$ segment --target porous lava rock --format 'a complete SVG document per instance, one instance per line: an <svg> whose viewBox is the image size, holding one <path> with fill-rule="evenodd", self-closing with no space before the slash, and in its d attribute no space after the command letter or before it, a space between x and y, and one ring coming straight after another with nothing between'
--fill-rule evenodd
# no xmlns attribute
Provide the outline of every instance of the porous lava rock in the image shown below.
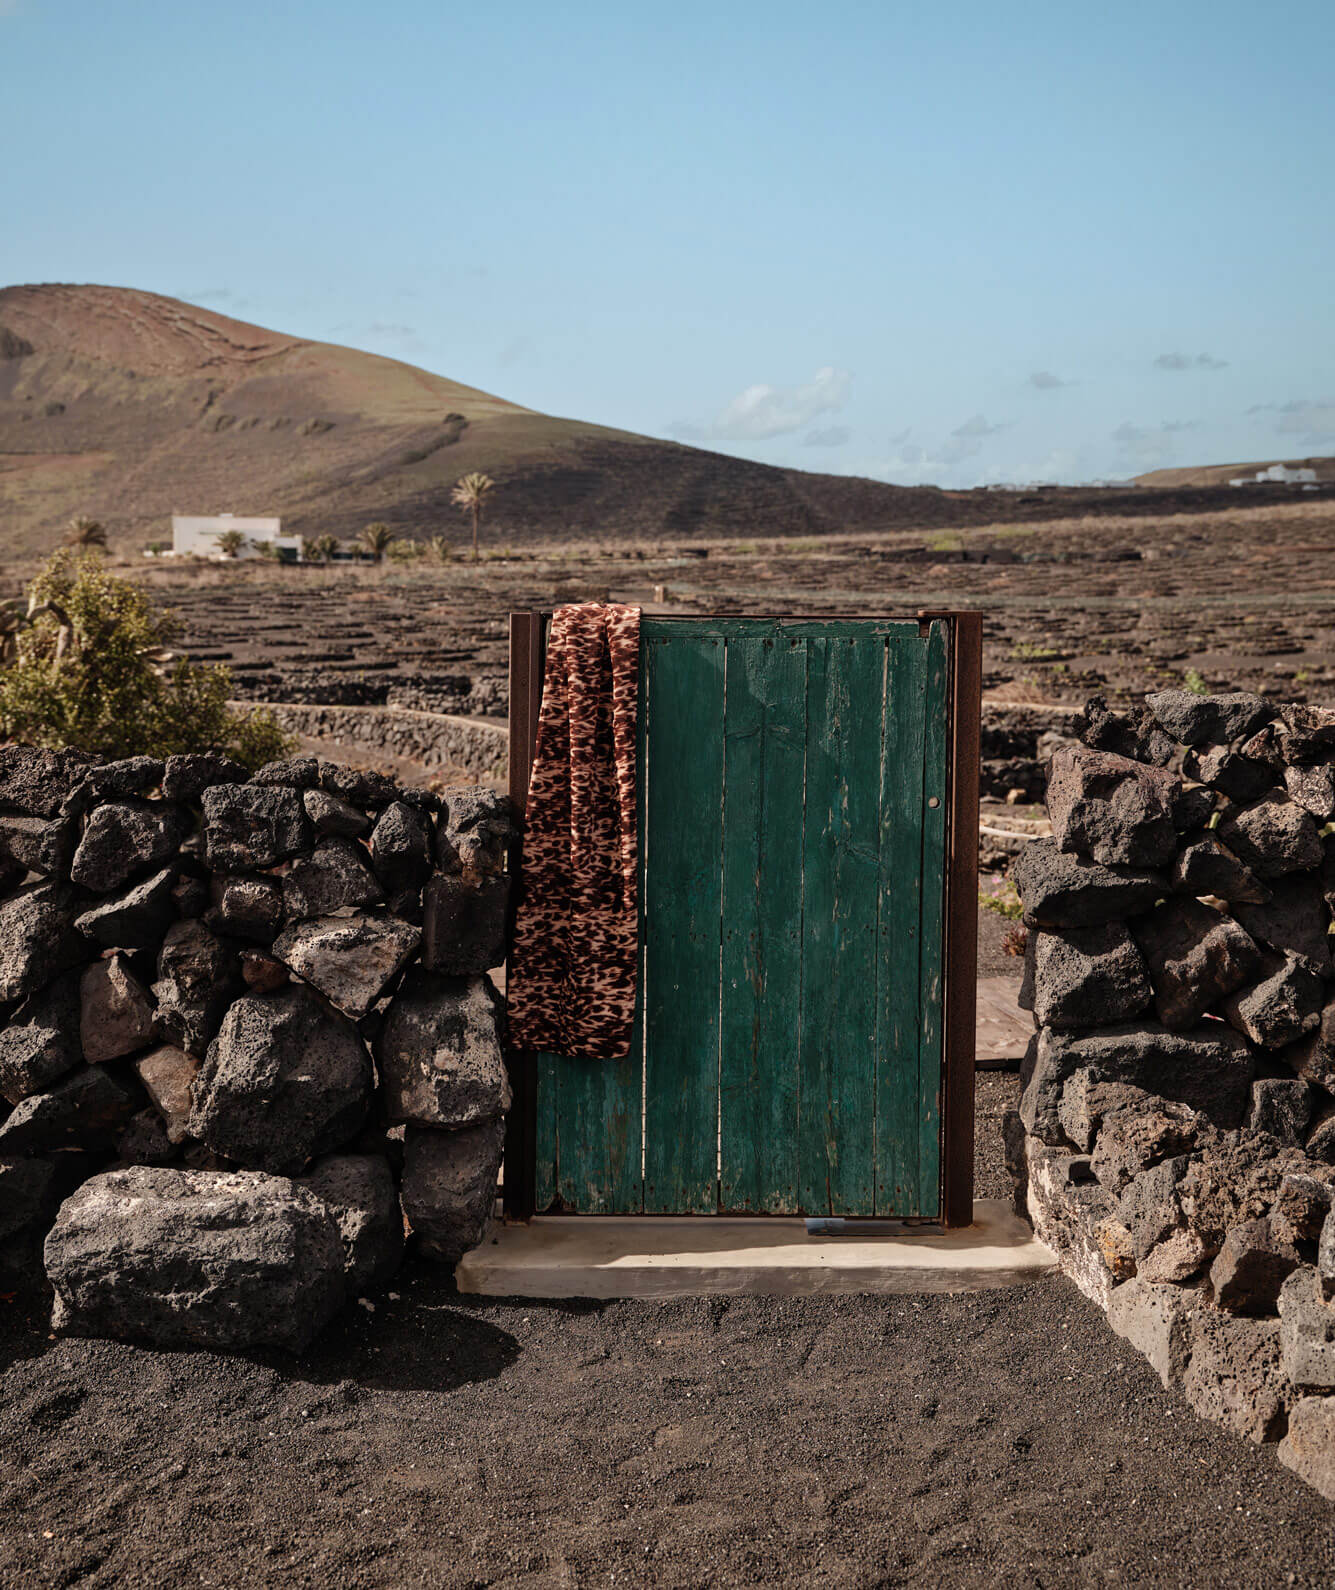
<svg viewBox="0 0 1335 1590"><path fill-rule="evenodd" d="M243 996L231 1006L194 1082L189 1133L226 1158L250 1169L289 1173L301 1170L312 1158L344 1145L362 1127L375 1083L370 1058L356 1027L305 986L293 984L272 994Z"/></svg>
<svg viewBox="0 0 1335 1590"><path fill-rule="evenodd" d="M1294 957L1267 955L1262 960L1259 981L1223 1000L1219 1008L1225 1019L1259 1048L1277 1050L1295 1042L1318 1027L1326 988L1319 977Z"/></svg>
<svg viewBox="0 0 1335 1590"><path fill-rule="evenodd" d="M1304 1080L1294 1077L1266 1077L1253 1081L1251 1101L1245 1123L1249 1131L1264 1133L1279 1142L1295 1146L1302 1144L1313 1111L1313 1090Z"/></svg>
<svg viewBox="0 0 1335 1590"><path fill-rule="evenodd" d="M1146 706L1166 732L1180 744L1193 747L1209 742L1224 743L1252 735L1275 716L1275 709L1262 697L1250 693L1198 694L1184 690L1167 690L1146 696Z"/></svg>
<svg viewBox="0 0 1335 1590"><path fill-rule="evenodd" d="M71 818L61 817L46 819L25 814L0 812L0 855L13 862L20 876L30 872L43 877L62 876L67 870L74 852L78 824Z"/></svg>
<svg viewBox="0 0 1335 1590"><path fill-rule="evenodd" d="M1184 847L1179 853L1172 869L1172 885L1176 891L1194 896L1211 895L1229 902L1262 902L1270 898L1270 890L1253 874L1212 834L1206 834Z"/></svg>
<svg viewBox="0 0 1335 1590"><path fill-rule="evenodd" d="M79 974L71 971L27 999L0 1030L0 1093L11 1105L44 1091L81 1062L80 1027Z"/></svg>
<svg viewBox="0 0 1335 1590"><path fill-rule="evenodd" d="M380 1287L391 1279L401 1264L405 1245L404 1226L395 1179L388 1160L380 1155L345 1153L324 1157L298 1183L317 1195L331 1209L343 1240L349 1296L357 1296Z"/></svg>
<svg viewBox="0 0 1335 1590"><path fill-rule="evenodd" d="M1168 882L1164 873L1143 869L1107 867L1060 849L1054 839L1037 839L1026 844L1011 866L1010 876L1024 903L1024 920L1028 926L1051 928L1086 927L1123 919L1149 909L1168 892Z"/></svg>
<svg viewBox="0 0 1335 1590"><path fill-rule="evenodd" d="M1191 1356L1181 1384L1186 1401L1201 1415L1257 1443L1278 1439L1286 1428L1288 1409L1294 1399L1281 1364L1278 1320L1237 1317L1205 1306L1190 1315Z"/></svg>
<svg viewBox="0 0 1335 1590"><path fill-rule="evenodd" d="M1302 1388L1329 1390L1335 1387L1335 1304L1326 1297L1319 1272L1311 1266L1293 1267L1279 1294L1280 1340L1285 1374L1293 1384Z"/></svg>
<svg viewBox="0 0 1335 1590"><path fill-rule="evenodd" d="M193 1085L201 1066L199 1058L173 1045L158 1045L137 1059L134 1064L135 1071L161 1118L168 1141L173 1145L181 1143L187 1136L193 1100Z"/></svg>
<svg viewBox="0 0 1335 1590"><path fill-rule="evenodd" d="M1272 887L1269 899L1260 903L1239 902L1232 907L1233 915L1252 938L1279 954L1294 957L1313 973L1327 979L1333 971L1329 942L1330 913L1320 879L1311 875L1298 875L1277 881Z"/></svg>
<svg viewBox="0 0 1335 1590"><path fill-rule="evenodd" d="M0 1002L22 1000L86 957L86 943L74 925L76 911L74 893L62 883L44 882L25 887L0 903Z"/></svg>
<svg viewBox="0 0 1335 1590"><path fill-rule="evenodd" d="M113 1149L119 1134L143 1100L119 1076L103 1066L81 1066L45 1092L24 1098L0 1126L0 1156L18 1153L41 1153L72 1148Z"/></svg>
<svg viewBox="0 0 1335 1590"><path fill-rule="evenodd" d="M494 1212L505 1124L496 1120L454 1132L412 1125L405 1131L403 1180L401 1191L404 1212L423 1255L454 1263L483 1240Z"/></svg>
<svg viewBox="0 0 1335 1590"><path fill-rule="evenodd" d="M432 872L434 851L431 822L428 816L399 800L384 809L377 821L370 837L370 852L372 865L393 911L408 915L415 903L420 910L420 891Z"/></svg>
<svg viewBox="0 0 1335 1590"><path fill-rule="evenodd" d="M352 841L331 837L320 842L309 857L296 861L282 880L282 904L285 917L290 921L326 916L343 909L378 903L383 898L381 888L367 863L364 849Z"/></svg>
<svg viewBox="0 0 1335 1590"><path fill-rule="evenodd" d="M303 806L314 833L319 837L338 837L356 839L366 834L372 826L369 818L348 802L321 789L307 789L303 794Z"/></svg>
<svg viewBox="0 0 1335 1590"><path fill-rule="evenodd" d="M155 1031L155 1009L148 992L132 972L125 957L118 954L108 959L98 960L84 970L80 984L80 1036L84 1059L94 1063L109 1061L133 1053L150 1042Z"/></svg>
<svg viewBox="0 0 1335 1590"><path fill-rule="evenodd" d="M1078 1070L1088 1070L1092 1081L1123 1082L1189 1105L1222 1129L1239 1127L1248 1101L1254 1072L1253 1058L1244 1039L1225 1024L1215 1022L1186 1032L1170 1032L1152 1023L1128 1023L1069 1035L1046 1029L1039 1033L1032 1060L1021 1073L1023 1089L1019 1110L1027 1130L1052 1145L1065 1141L1058 1113L1064 1083Z"/></svg>
<svg viewBox="0 0 1335 1590"><path fill-rule="evenodd" d="M212 903L204 917L207 926L216 933L269 945L281 929L284 917L284 885L270 876L215 876L211 886Z"/></svg>
<svg viewBox="0 0 1335 1590"><path fill-rule="evenodd" d="M129 950L155 949L178 912L174 892L177 882L177 868L169 866L120 892L109 896L78 915L74 922L79 931L100 946Z"/></svg>
<svg viewBox="0 0 1335 1590"><path fill-rule="evenodd" d="M299 922L287 928L273 944L273 953L298 975L318 989L339 1009L355 1019L362 1018L413 956L422 936L415 926L393 917L327 916Z"/></svg>
<svg viewBox="0 0 1335 1590"><path fill-rule="evenodd" d="M1091 751L1081 746L1068 746L1056 752L1051 759L1047 800L1054 835L1060 850L1081 853L1104 865L1157 868L1167 865L1175 855L1177 830L1173 818L1173 802L1180 783L1172 774L1110 753Z"/></svg>
<svg viewBox="0 0 1335 1590"><path fill-rule="evenodd" d="M1235 1225L1226 1232L1223 1243L1210 1268L1209 1277L1215 1306L1231 1313L1258 1316L1273 1314L1276 1310L1281 1288L1300 1262L1296 1246L1267 1219L1263 1217Z"/></svg>
<svg viewBox="0 0 1335 1590"><path fill-rule="evenodd" d="M55 1292L52 1327L63 1334L109 1336L161 1346L232 1349L264 1346L301 1350L338 1310L347 1296L344 1245L334 1214L319 1196L287 1179L258 1173L131 1167L92 1177L63 1206L45 1244L46 1270Z"/></svg>
<svg viewBox="0 0 1335 1590"><path fill-rule="evenodd" d="M212 785L245 783L248 775L245 768L233 759L219 753L194 753L169 756L165 759L161 793L169 801L192 804L199 801L205 790Z"/></svg>
<svg viewBox="0 0 1335 1590"><path fill-rule="evenodd" d="M510 1107L511 1095L499 1037L500 1000L488 977L452 978L417 970L410 972L391 1004L375 1046L386 1117L391 1122L459 1128L500 1116Z"/></svg>
<svg viewBox="0 0 1335 1590"><path fill-rule="evenodd" d="M1124 924L1109 923L1091 927L1031 932L1027 940L1025 977L1019 1000L1021 1008L1031 1009L1040 1025L1063 1029L1123 1022L1141 1014L1151 1002L1152 994L1143 959Z"/></svg>
<svg viewBox="0 0 1335 1590"><path fill-rule="evenodd" d="M1321 866L1324 854L1316 825L1310 814L1285 794L1277 793L1226 813L1217 831L1222 842L1262 880L1269 881Z"/></svg>
<svg viewBox="0 0 1335 1590"><path fill-rule="evenodd" d="M174 858L189 828L180 810L170 803L135 800L109 803L95 807L88 818L70 868L71 881L96 893L107 893L121 888L132 879L161 869Z"/></svg>
<svg viewBox="0 0 1335 1590"><path fill-rule="evenodd" d="M42 1244L59 1208L62 1190L55 1163L48 1158L0 1155L0 1287L7 1291L28 1290L44 1280Z"/></svg>
<svg viewBox="0 0 1335 1590"><path fill-rule="evenodd" d="M433 875L423 890L423 964L430 970L453 976L478 975L502 964L505 959L510 887L507 875L486 875L472 879L461 873Z"/></svg>
<svg viewBox="0 0 1335 1590"><path fill-rule="evenodd" d="M304 852L308 842L308 827L300 793L289 788L242 784L214 785L202 793L206 861L213 871L227 873L259 871Z"/></svg>
<svg viewBox="0 0 1335 1590"><path fill-rule="evenodd" d="M1256 944L1231 917L1199 901L1176 896L1132 925L1132 932L1148 967L1158 1019L1170 1030L1185 1030L1195 1025L1212 1005L1249 981L1259 969L1260 957Z"/></svg>
<svg viewBox="0 0 1335 1590"><path fill-rule="evenodd" d="M17 745L0 746L0 806L41 818L53 818L59 815L64 802L82 782L89 768L96 764L96 758L84 752L73 750L54 750Z"/></svg>
<svg viewBox="0 0 1335 1590"><path fill-rule="evenodd" d="M157 1019L160 1033L174 1044L202 1057L233 997L240 991L239 965L235 951L215 937L200 920L175 922L165 935L157 964L157 979L152 990L157 1002Z"/></svg>

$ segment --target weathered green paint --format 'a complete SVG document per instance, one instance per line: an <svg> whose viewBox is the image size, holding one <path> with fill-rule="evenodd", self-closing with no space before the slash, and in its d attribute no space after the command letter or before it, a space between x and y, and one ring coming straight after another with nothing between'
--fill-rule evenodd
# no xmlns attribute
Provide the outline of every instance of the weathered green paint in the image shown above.
<svg viewBox="0 0 1335 1590"><path fill-rule="evenodd" d="M771 633L728 640L725 683L720 1104L721 1205L727 1211L762 1213L786 1211L798 1203L798 1069L794 1062L801 1003L806 640Z"/></svg>
<svg viewBox="0 0 1335 1590"><path fill-rule="evenodd" d="M874 1209L875 1102L878 952L877 927L881 834L880 798L885 642L865 627L859 633L819 636L809 640L806 688L806 794L803 839L804 902L802 1004L799 1028L801 1208L808 1213L871 1215Z"/></svg>
<svg viewBox="0 0 1335 1590"><path fill-rule="evenodd" d="M940 1198L940 1135L943 1050L944 876L946 845L946 706L947 671L944 626L939 621L930 625L926 656L926 695L923 800L923 843L920 875L922 879L920 984L919 1001L921 1035L918 1060L918 1128L919 1141L917 1202L920 1207L937 1208Z"/></svg>
<svg viewBox="0 0 1335 1590"><path fill-rule="evenodd" d="M878 1029L876 1049L876 1213L886 1215L914 1213L917 1205L919 1139L917 1118L922 877L922 795L926 686L925 647L915 630L911 635L887 636L883 750L880 773L881 852L879 873L878 952Z"/></svg>
<svg viewBox="0 0 1335 1590"><path fill-rule="evenodd" d="M653 722L642 772L647 781L641 881L644 897L645 1150L644 1212L709 1213L718 1209L717 1140L725 642L720 638L682 638L669 626L642 629L643 683Z"/></svg>
<svg viewBox="0 0 1335 1590"><path fill-rule="evenodd" d="M641 976L633 1057L621 1063L539 1057L537 1205L589 1212L710 1213L718 1211L934 1216L939 1211L945 795L946 652L943 625L803 620L643 620L640 726Z"/></svg>

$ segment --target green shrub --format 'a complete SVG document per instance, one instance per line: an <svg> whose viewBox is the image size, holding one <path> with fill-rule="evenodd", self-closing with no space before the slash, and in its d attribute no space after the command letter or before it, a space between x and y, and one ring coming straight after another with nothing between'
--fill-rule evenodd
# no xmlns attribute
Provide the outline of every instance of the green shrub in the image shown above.
<svg viewBox="0 0 1335 1590"><path fill-rule="evenodd" d="M294 744L266 709L239 715L227 706L232 681L226 668L194 664L165 650L180 631L173 615L156 610L145 592L131 581L107 573L99 556L63 550L55 554L29 587L27 609L11 615L4 666L0 667L0 732L17 741L52 747L74 747L112 759L138 755L162 756L213 749L224 751L252 769L289 752Z"/></svg>

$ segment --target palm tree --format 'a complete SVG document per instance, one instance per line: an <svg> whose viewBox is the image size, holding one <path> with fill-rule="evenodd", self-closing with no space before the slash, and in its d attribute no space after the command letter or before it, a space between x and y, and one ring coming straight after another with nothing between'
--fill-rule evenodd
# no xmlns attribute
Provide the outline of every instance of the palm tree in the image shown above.
<svg viewBox="0 0 1335 1590"><path fill-rule="evenodd" d="M372 555L376 563L381 563L390 544L397 539L395 533L387 523L377 521L367 525L360 533L358 539L363 548Z"/></svg>
<svg viewBox="0 0 1335 1590"><path fill-rule="evenodd" d="M448 538L440 533L429 538L427 545L431 557L436 561L443 564L450 561L453 555L453 549Z"/></svg>
<svg viewBox="0 0 1335 1590"><path fill-rule="evenodd" d="M392 560L401 563L408 563L416 560L421 556L422 550L421 546L418 542L411 540L395 540L388 546L387 553Z"/></svg>
<svg viewBox="0 0 1335 1590"><path fill-rule="evenodd" d="M247 538L243 533L234 529L221 532L217 537L217 544L220 552L228 559L235 559L246 544Z"/></svg>
<svg viewBox="0 0 1335 1590"><path fill-rule="evenodd" d="M69 520L65 538L66 544L83 550L97 548L105 550L107 546L107 532L102 523L89 516L80 514Z"/></svg>
<svg viewBox="0 0 1335 1590"><path fill-rule="evenodd" d="M326 566L331 562L340 549L340 541L332 535L324 534L314 539L310 544L310 551L313 556Z"/></svg>
<svg viewBox="0 0 1335 1590"><path fill-rule="evenodd" d="M478 533L484 500L495 484L491 478L481 472L471 472L461 478L452 489L451 500L471 514L472 528L472 560L478 561Z"/></svg>

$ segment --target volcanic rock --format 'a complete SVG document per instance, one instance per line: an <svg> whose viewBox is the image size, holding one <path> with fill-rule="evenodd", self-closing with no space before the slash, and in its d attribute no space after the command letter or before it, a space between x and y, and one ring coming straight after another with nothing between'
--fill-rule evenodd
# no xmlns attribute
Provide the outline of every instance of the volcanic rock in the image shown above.
<svg viewBox="0 0 1335 1590"><path fill-rule="evenodd" d="M1163 728L1180 744L1194 747L1210 742L1229 742L1253 734L1274 717L1276 711L1263 697L1242 692L1216 695L1197 694L1184 690L1168 690L1146 696L1146 705Z"/></svg>
<svg viewBox="0 0 1335 1590"><path fill-rule="evenodd" d="M1237 923L1222 913L1195 900L1177 896L1134 924L1131 931L1146 961L1155 996L1155 1008L1161 1022L1172 1030L1191 1028L1211 1006L1255 976L1261 960L1255 944Z"/></svg>
<svg viewBox="0 0 1335 1590"><path fill-rule="evenodd" d="M1092 927L1030 932L1027 943L1025 979L1019 1001L1022 1008L1031 1009L1040 1025L1066 1029L1122 1022L1141 1014L1151 1002L1152 994L1143 959L1126 928L1117 922Z"/></svg>
<svg viewBox="0 0 1335 1590"><path fill-rule="evenodd" d="M303 793L303 807L315 833L318 837L340 837L354 839L361 837L371 828L371 821L367 816L345 801L320 789L309 789Z"/></svg>
<svg viewBox="0 0 1335 1590"><path fill-rule="evenodd" d="M211 786L203 792L202 801L207 862L212 870L225 873L264 870L307 849L308 829L300 793L287 788L237 784Z"/></svg>
<svg viewBox="0 0 1335 1590"><path fill-rule="evenodd" d="M1315 974L1293 957L1284 958L1267 954L1262 960L1260 981L1223 1000L1220 1010L1230 1024L1260 1048L1282 1049L1315 1029L1319 1023L1326 986Z"/></svg>
<svg viewBox="0 0 1335 1590"><path fill-rule="evenodd" d="M143 1100L115 1074L100 1066L84 1066L54 1085L49 1091L28 1097L17 1105L0 1127L0 1154L41 1153L67 1148L112 1149L120 1132Z"/></svg>
<svg viewBox="0 0 1335 1590"><path fill-rule="evenodd" d="M1083 853L1101 864L1156 868L1168 864L1175 854L1177 832L1173 819L1173 801L1180 784L1172 774L1111 754L1073 746L1057 751L1051 759L1048 788L1048 808L1054 836L1061 851Z"/></svg>
<svg viewBox="0 0 1335 1590"><path fill-rule="evenodd" d="M494 1210L504 1134L504 1122L495 1120L469 1128L450 1132L411 1124L406 1130L404 1171L401 1192L404 1212L424 1255L453 1263L484 1239Z"/></svg>
<svg viewBox="0 0 1335 1590"><path fill-rule="evenodd" d="M80 1033L84 1058L90 1062L103 1062L131 1054L152 1040L155 1023L155 1011L147 991L131 971L124 956L118 954L108 959L96 961L83 971L80 988Z"/></svg>
<svg viewBox="0 0 1335 1590"><path fill-rule="evenodd" d="M133 950L156 948L176 914L176 903L173 892L176 884L176 868L169 867L117 894L110 896L78 916L74 921L78 930L103 947Z"/></svg>
<svg viewBox="0 0 1335 1590"><path fill-rule="evenodd" d="M45 1244L46 1270L57 1295L52 1327L66 1334L108 1336L165 1346L233 1349L266 1345L301 1350L343 1304L346 1294L344 1245L334 1215L322 1198L284 1178L255 1173L132 1167L95 1176L64 1204Z"/></svg>
<svg viewBox="0 0 1335 1590"><path fill-rule="evenodd" d="M135 1070L163 1121L168 1140L173 1144L180 1144L187 1135L193 1099L193 1085L201 1067L201 1060L176 1046L160 1045L135 1061Z"/></svg>
<svg viewBox="0 0 1335 1590"><path fill-rule="evenodd" d="M180 809L163 801L122 801L96 807L89 816L69 871L73 882L101 894L117 890L133 878L162 868L169 861L174 859L188 828Z"/></svg>
<svg viewBox="0 0 1335 1590"><path fill-rule="evenodd" d="M1054 839L1037 839L1026 844L1011 866L1010 877L1022 899L1026 925L1050 928L1086 927L1129 917L1151 908L1168 890L1165 874L1144 870L1105 867L1060 849Z"/></svg>
<svg viewBox="0 0 1335 1590"><path fill-rule="evenodd" d="M248 776L246 769L239 763L219 753L197 753L168 756L165 760L162 787L163 797L169 801L191 803L198 802L206 788L217 784L243 784Z"/></svg>
<svg viewBox="0 0 1335 1590"><path fill-rule="evenodd" d="M1231 1313L1260 1316L1274 1313L1281 1289L1286 1279L1300 1264L1299 1256L1294 1245L1276 1230L1269 1219L1261 1218L1244 1222L1229 1229L1210 1269L1210 1281L1216 1306Z"/></svg>
<svg viewBox="0 0 1335 1590"><path fill-rule="evenodd" d="M290 926L275 942L273 951L291 970L324 993L338 1008L355 1019L362 1018L415 953L421 936L417 928L394 917L326 917L319 917Z"/></svg>
<svg viewBox="0 0 1335 1590"><path fill-rule="evenodd" d="M72 750L52 750L18 745L0 746L0 805L40 818L53 818L59 815L64 801L81 782L96 758L84 752Z"/></svg>
<svg viewBox="0 0 1335 1590"><path fill-rule="evenodd" d="M506 952L506 936L510 891L510 878L504 874L478 877L473 883L465 873L432 876L423 890L423 964L430 970L453 976L478 975L504 963Z"/></svg>
<svg viewBox="0 0 1335 1590"><path fill-rule="evenodd" d="M31 872L44 877L60 877L68 870L74 851L77 827L74 819L63 817L47 819L24 814L0 812L0 855L9 859L19 871L19 876Z"/></svg>
<svg viewBox="0 0 1335 1590"><path fill-rule="evenodd" d="M404 1252L404 1225L395 1182L388 1160L381 1156L347 1153L329 1156L321 1161L297 1183L321 1198L332 1210L343 1241L349 1295L355 1297L384 1285L398 1269Z"/></svg>
<svg viewBox="0 0 1335 1590"><path fill-rule="evenodd" d="M379 902L382 897L381 888L367 863L364 850L354 842L344 839L333 838L320 841L310 858L296 861L281 883L283 909L288 921L325 916L347 907L355 907Z"/></svg>
<svg viewBox="0 0 1335 1590"><path fill-rule="evenodd" d="M212 905L205 916L206 923L215 932L268 945L282 928L284 910L284 885L269 876L215 876L211 886Z"/></svg>
<svg viewBox="0 0 1335 1590"><path fill-rule="evenodd" d="M32 996L19 1007L0 1030L0 1093L11 1105L44 1091L80 1063L79 1000L79 974L72 971Z"/></svg>
<svg viewBox="0 0 1335 1590"><path fill-rule="evenodd" d="M74 926L74 893L61 883L44 882L28 886L0 902L0 1003L24 998L82 960L86 954L86 943Z"/></svg>
<svg viewBox="0 0 1335 1590"><path fill-rule="evenodd" d="M1242 901L1262 902L1270 898L1270 891L1210 833L1182 848L1171 871L1174 890L1195 896L1212 895L1229 902Z"/></svg>
<svg viewBox="0 0 1335 1590"><path fill-rule="evenodd" d="M1315 869L1321 865L1324 854L1316 826L1310 814L1288 797L1277 793L1225 814L1217 833L1221 841L1262 880L1269 881L1300 871Z"/></svg>
<svg viewBox="0 0 1335 1590"><path fill-rule="evenodd" d="M313 1157L343 1145L357 1132L367 1113L374 1082L370 1058L354 1025L331 1009L308 988L293 984L271 995L241 997L231 1007L195 1081L189 1132L216 1152L248 1168L284 1173L298 1171Z"/></svg>
<svg viewBox="0 0 1335 1590"><path fill-rule="evenodd" d="M501 1003L488 977L450 978L418 970L410 972L393 1000L375 1047L387 1120L450 1128L469 1126L502 1115L510 1106L511 1096L498 1033Z"/></svg>
<svg viewBox="0 0 1335 1590"><path fill-rule="evenodd" d="M160 1033L174 1044L201 1057L216 1032L228 1005L240 989L239 967L235 951L221 943L199 920L176 922L166 933L157 962L158 979L152 989L157 1002Z"/></svg>

